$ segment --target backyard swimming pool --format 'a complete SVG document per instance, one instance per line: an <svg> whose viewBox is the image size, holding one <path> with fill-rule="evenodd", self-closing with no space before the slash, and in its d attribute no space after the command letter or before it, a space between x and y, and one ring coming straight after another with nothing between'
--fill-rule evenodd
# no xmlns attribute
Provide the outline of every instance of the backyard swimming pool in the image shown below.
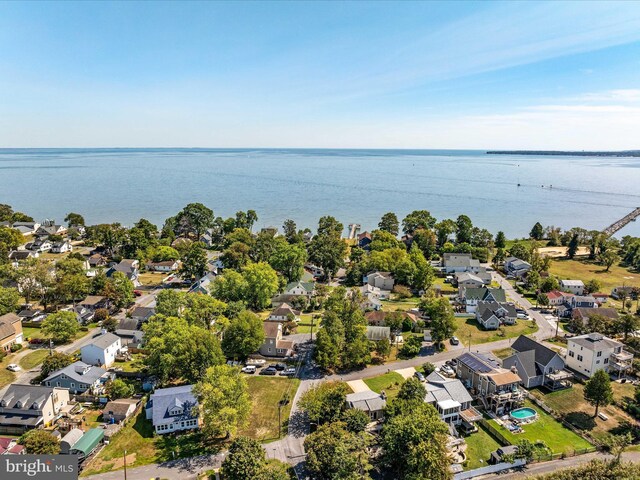
<svg viewBox="0 0 640 480"><path fill-rule="evenodd" d="M528 422L533 421L537 417L537 413L534 409L525 407L526 408L521 408L514 410L510 413L510 417L514 420L521 422Z"/></svg>

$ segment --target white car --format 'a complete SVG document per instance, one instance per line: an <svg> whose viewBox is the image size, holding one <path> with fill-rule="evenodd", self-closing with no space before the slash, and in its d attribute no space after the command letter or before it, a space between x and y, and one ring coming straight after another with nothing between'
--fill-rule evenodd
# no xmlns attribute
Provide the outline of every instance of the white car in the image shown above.
<svg viewBox="0 0 640 480"><path fill-rule="evenodd" d="M447 365L443 365L440 369L443 374L450 376L454 376L455 374L454 370L449 366Z"/></svg>
<svg viewBox="0 0 640 480"><path fill-rule="evenodd" d="M245 366L240 370L244 373L251 374L255 374L256 370L256 366L254 365L248 365L246 366Z"/></svg>
<svg viewBox="0 0 640 480"><path fill-rule="evenodd" d="M21 368L16 364L10 364L6 367L9 371L16 372L17 372L21 370Z"/></svg>

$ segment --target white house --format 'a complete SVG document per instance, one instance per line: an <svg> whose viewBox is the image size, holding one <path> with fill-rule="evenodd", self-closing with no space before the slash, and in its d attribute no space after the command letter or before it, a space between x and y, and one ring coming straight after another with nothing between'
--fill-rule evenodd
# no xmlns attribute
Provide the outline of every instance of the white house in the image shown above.
<svg viewBox="0 0 640 480"><path fill-rule="evenodd" d="M471 254L467 253L444 253L442 263L443 268L446 273L467 272L478 273L481 268L479 260L472 258Z"/></svg>
<svg viewBox="0 0 640 480"><path fill-rule="evenodd" d="M117 336L112 333L107 332L94 339L91 343L81 348L81 361L90 365L101 366L107 368L115 362L115 358L116 356L122 348L120 337Z"/></svg>
<svg viewBox="0 0 640 480"><path fill-rule="evenodd" d="M67 239L67 240L60 241L58 242L54 242L51 246L51 252L54 253L64 253L71 252L73 249L71 242Z"/></svg>
<svg viewBox="0 0 640 480"><path fill-rule="evenodd" d="M504 266L507 273L517 277L521 277L531 270L532 267L530 263L527 262L516 257L508 257L504 262Z"/></svg>
<svg viewBox="0 0 640 480"><path fill-rule="evenodd" d="M623 344L599 333L590 333L568 339L567 349L567 353L565 361L567 367L590 378L597 371L602 369L609 373L620 375L630 368L633 358L633 354L623 350Z"/></svg>
<svg viewBox="0 0 640 480"><path fill-rule="evenodd" d="M560 280L560 289L563 291L575 294L576 295L583 295L585 288L584 283L580 280Z"/></svg>
<svg viewBox="0 0 640 480"><path fill-rule="evenodd" d="M300 316L301 312L292 308L289 304L284 303L272 311L269 316L267 320L272 321L283 322L287 322L291 318L293 321L298 322L300 321Z"/></svg>
<svg viewBox="0 0 640 480"><path fill-rule="evenodd" d="M194 430L199 428L199 413L197 400L193 392L193 385L182 386L163 389L157 389L150 397L150 399L146 406L146 418L152 421L156 434L162 434L180 431Z"/></svg>
<svg viewBox="0 0 640 480"><path fill-rule="evenodd" d="M394 280L392 274L389 272L374 271L369 273L363 277L363 283L367 284L371 286L376 287L382 290L386 290L391 291L394 286Z"/></svg>

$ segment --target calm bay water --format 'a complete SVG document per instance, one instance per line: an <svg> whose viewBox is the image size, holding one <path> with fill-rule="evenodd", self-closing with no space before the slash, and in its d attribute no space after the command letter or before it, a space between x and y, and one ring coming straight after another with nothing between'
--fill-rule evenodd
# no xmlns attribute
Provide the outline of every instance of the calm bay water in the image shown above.
<svg viewBox="0 0 640 480"><path fill-rule="evenodd" d="M190 202L201 202L213 209L216 215L231 216L238 210L255 209L259 215L258 226L281 226L284 219L292 217L300 226L314 228L320 215L332 214L345 224L360 223L365 230L375 228L383 212L394 211L400 218L414 209L427 209L438 218L453 218L462 213L469 215L475 224L495 232L503 229L508 236L525 236L535 222L567 228L574 226L600 230L640 205L640 158L568 157L491 155L475 151L395 150L129 149L0 149L0 203L8 203L38 219L51 218L61 221L69 211L82 212L88 223L119 222L127 226L143 217L158 224ZM640 236L640 224L634 222L619 233Z"/></svg>

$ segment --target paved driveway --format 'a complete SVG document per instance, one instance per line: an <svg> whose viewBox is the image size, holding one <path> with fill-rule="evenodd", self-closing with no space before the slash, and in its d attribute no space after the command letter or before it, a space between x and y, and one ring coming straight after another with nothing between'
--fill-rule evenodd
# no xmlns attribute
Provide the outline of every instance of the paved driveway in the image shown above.
<svg viewBox="0 0 640 480"><path fill-rule="evenodd" d="M346 382L355 394L356 393L357 393L369 391L370 389L366 383L362 380L361 379L357 379L355 380L348 381Z"/></svg>

